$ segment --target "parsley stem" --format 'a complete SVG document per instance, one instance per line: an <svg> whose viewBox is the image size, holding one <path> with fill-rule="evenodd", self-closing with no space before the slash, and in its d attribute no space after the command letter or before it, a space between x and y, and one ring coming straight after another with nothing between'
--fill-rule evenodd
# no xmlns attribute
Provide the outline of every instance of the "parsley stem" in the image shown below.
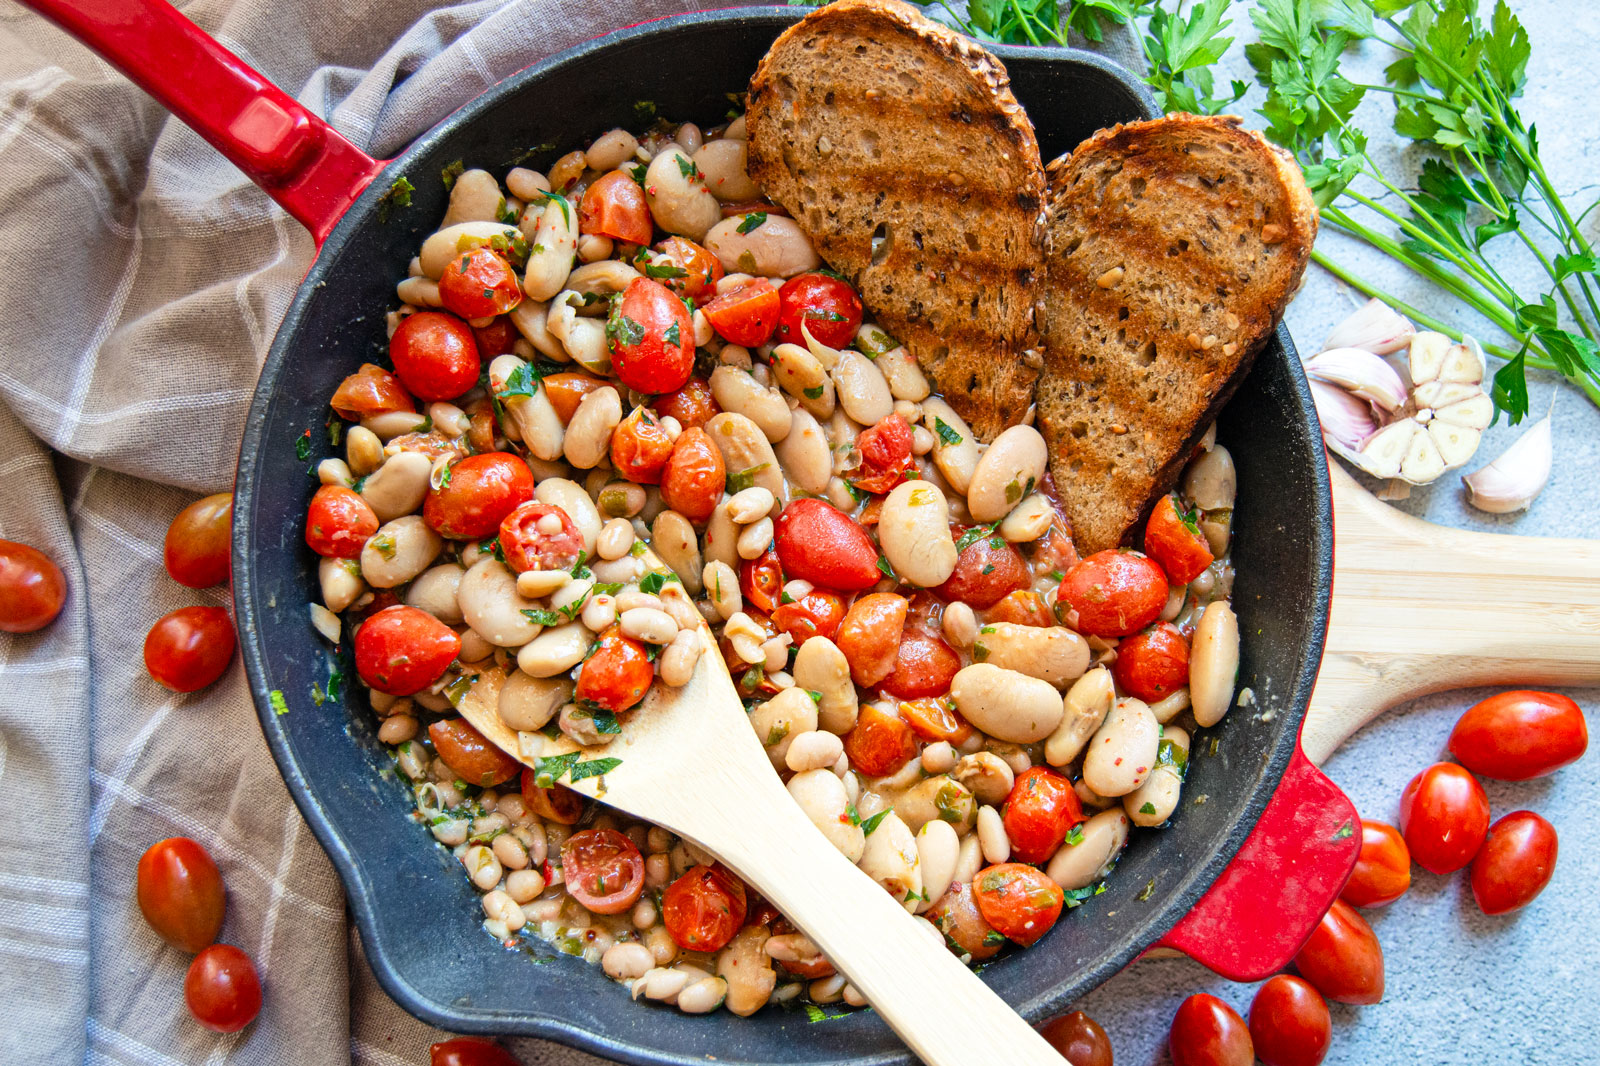
<svg viewBox="0 0 1600 1066"><path fill-rule="evenodd" d="M1009 0L1009 5L1016 13L1020 26L1032 45L1038 45L1042 43L1035 33L1029 20L1017 0Z"/></svg>
<svg viewBox="0 0 1600 1066"><path fill-rule="evenodd" d="M1415 223L1377 201L1347 188L1345 194L1357 202L1390 220L1402 231L1428 246L1453 263L1503 303L1514 301L1514 295L1498 276L1475 266L1464 254L1470 254L1462 247L1459 252L1441 243ZM1379 174L1380 181L1405 200L1415 213L1427 220L1432 228L1442 235L1444 230L1440 223L1402 192L1394 187Z"/></svg>

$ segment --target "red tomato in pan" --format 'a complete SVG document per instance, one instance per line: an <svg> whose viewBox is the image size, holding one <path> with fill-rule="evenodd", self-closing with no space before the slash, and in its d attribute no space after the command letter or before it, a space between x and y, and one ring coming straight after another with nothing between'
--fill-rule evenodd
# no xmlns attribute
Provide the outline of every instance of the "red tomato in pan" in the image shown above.
<svg viewBox="0 0 1600 1066"><path fill-rule="evenodd" d="M780 307L779 291L766 278L757 278L720 294L702 308L714 330L728 342L748 347L756 347L766 343L777 326Z"/></svg>
<svg viewBox="0 0 1600 1066"><path fill-rule="evenodd" d="M34 632L50 624L59 614L64 604L67 588L65 576L58 566L45 554L30 546L12 541L0 540L0 632L21 633Z"/></svg>
<svg viewBox="0 0 1600 1066"><path fill-rule="evenodd" d="M700 377L691 377L679 390L654 398L651 404L658 414L675 418L684 429L700 428L721 410L714 398L708 382Z"/></svg>
<svg viewBox="0 0 1600 1066"><path fill-rule="evenodd" d="M612 432L610 451L614 470L625 479L638 484L659 484L675 442L652 410L641 406L633 409Z"/></svg>
<svg viewBox="0 0 1600 1066"><path fill-rule="evenodd" d="M861 458L860 466L848 480L862 491L877 494L887 493L905 479L907 471L912 468L912 430L908 423L898 415L890 415L860 433L857 439L857 449Z"/></svg>
<svg viewBox="0 0 1600 1066"><path fill-rule="evenodd" d="M1161 566L1172 585L1183 585L1193 580L1214 561L1208 542L1198 528L1196 511L1179 509L1177 498L1171 493L1158 501L1147 523L1144 536L1144 551Z"/></svg>
<svg viewBox="0 0 1600 1066"><path fill-rule="evenodd" d="M493 536L507 515L534 496L534 478L526 462L507 452L490 452L466 457L450 465L448 478L437 488L430 488L424 502L423 516L427 525L446 538L471 540Z"/></svg>
<svg viewBox="0 0 1600 1066"><path fill-rule="evenodd" d="M216 864L204 847L190 838L176 837L159 841L144 852L137 865L136 894L138 906L147 921L163 940L182 951L195 953L214 943L223 923L226 901L221 875Z"/></svg>
<svg viewBox="0 0 1600 1066"><path fill-rule="evenodd" d="M607 325L614 372L624 385L641 393L666 393L679 389L687 382L693 367L695 348L692 320L682 300L658 282L643 277L632 280L614 307Z"/></svg>
<svg viewBox="0 0 1600 1066"><path fill-rule="evenodd" d="M583 906L594 913L613 915L630 909L641 896L645 877L644 860L637 846L626 835L611 829L593 829L573 834L562 847L561 855L563 879L569 893Z"/></svg>
<svg viewBox="0 0 1600 1066"><path fill-rule="evenodd" d="M833 348L848 347L854 338L862 317L862 303L854 289L844 281L822 273L806 273L788 279L779 290L780 308L775 340L805 346L801 325L819 342Z"/></svg>
<svg viewBox="0 0 1600 1066"><path fill-rule="evenodd" d="M961 601L979 610L993 607L1013 593L1026 590L1030 583L1030 572L1018 549L996 534L974 537L960 550L955 568L950 577L935 591L949 602ZM970 531L955 526L952 530L958 544Z"/></svg>
<svg viewBox="0 0 1600 1066"><path fill-rule="evenodd" d="M1117 658L1113 665L1113 674L1118 684L1131 695L1147 702L1157 702L1188 683L1190 646L1171 624L1161 624L1124 640L1117 646Z"/></svg>
<svg viewBox="0 0 1600 1066"><path fill-rule="evenodd" d="M598 178L585 189L578 210L579 233L599 235L634 244L648 244L653 234L653 224L643 188L625 172L613 171Z"/></svg>
<svg viewBox="0 0 1600 1066"><path fill-rule="evenodd" d="M944 895L934 902L925 915L948 940L975 961L983 961L999 953L1005 942L1005 937L996 934L977 907L971 883L959 882L951 885Z"/></svg>
<svg viewBox="0 0 1600 1066"><path fill-rule="evenodd" d="M1078 612L1078 629L1083 633L1104 637L1123 637L1137 632L1155 621L1166 603L1168 584L1165 574L1155 562L1141 553L1123 549L1101 551L1079 562L1064 576L1057 599Z"/></svg>
<svg viewBox="0 0 1600 1066"><path fill-rule="evenodd" d="M772 615L779 606L785 581L783 571L775 551L770 547L756 559L742 561L739 568L740 592L745 602L752 605L764 614Z"/></svg>
<svg viewBox="0 0 1600 1066"><path fill-rule="evenodd" d="M318 488L309 505L305 538L309 547L319 555L336 558L354 558L359 556L366 542L379 528L378 519L366 501L351 489L336 485L325 485Z"/></svg>
<svg viewBox="0 0 1600 1066"><path fill-rule="evenodd" d="M532 570L572 570L584 556L584 537L568 514L559 506L530 500L520 505L502 520L499 527L499 540L507 565L517 572Z"/></svg>
<svg viewBox="0 0 1600 1066"><path fill-rule="evenodd" d="M234 1033L249 1025L258 1015L263 1002L258 972L249 956L237 947L225 944L214 944L200 952L191 963L184 980L185 1001L193 1017L205 1028L222 1033Z"/></svg>
<svg viewBox="0 0 1600 1066"><path fill-rule="evenodd" d="M1368 1005L1380 1002L1384 992L1384 969L1382 949L1371 928L1356 910L1341 900L1336 900L1293 960L1301 975L1329 1000L1351 1004Z"/></svg>
<svg viewBox="0 0 1600 1066"><path fill-rule="evenodd" d="M1244 1022L1233 1008L1215 996L1198 992L1188 997L1178 1008L1169 1031L1169 1048L1173 1066L1252 1066L1255 1058L1251 1035Z"/></svg>
<svg viewBox="0 0 1600 1066"><path fill-rule="evenodd" d="M1384 906L1401 897L1410 887L1410 853L1401 834L1393 827L1383 823L1363 819L1362 824L1362 841L1357 864L1340 897L1352 906L1361 907Z"/></svg>
<svg viewBox="0 0 1600 1066"><path fill-rule="evenodd" d="M953 700L945 696L937 698L923 698L907 700L899 705L898 711L918 736L930 742L945 741L958 746L971 738L973 729L954 708Z"/></svg>
<svg viewBox="0 0 1600 1066"><path fill-rule="evenodd" d="M734 874L719 865L711 866L700 865L690 869L666 888L661 899L661 913L664 925L674 942L684 950L708 952L719 950L726 945L743 925L747 907L747 893L744 885Z"/></svg>
<svg viewBox="0 0 1600 1066"><path fill-rule="evenodd" d="M922 628L908 626L902 635L893 672L880 683L882 690L906 701L942 695L949 691L952 680L961 667L961 657L940 637Z"/></svg>
<svg viewBox="0 0 1600 1066"><path fill-rule="evenodd" d="M1526 906L1544 889L1553 875L1558 853L1558 838L1555 830L1549 822L1534 812L1523 810L1505 815L1491 827L1484 844L1471 865L1471 883L1474 896L1481 910L1488 915L1502 914Z"/></svg>
<svg viewBox="0 0 1600 1066"><path fill-rule="evenodd" d="M541 383L552 406L563 424L569 423L585 395L608 385L605 380L582 373L563 373L549 375L543 378Z"/></svg>
<svg viewBox="0 0 1600 1066"><path fill-rule="evenodd" d="M144 645L144 659L150 676L169 690L184 693L196 691L215 682L227 668L236 646L235 630L224 608L209 606L190 606L173 611L159 619L148 633Z"/></svg>
<svg viewBox="0 0 1600 1066"><path fill-rule="evenodd" d="M772 613L772 620L776 628L791 635L795 648L816 635L833 639L837 633L845 613L845 604L840 596L824 590L814 589L805 595L789 603L781 603Z"/></svg>
<svg viewBox="0 0 1600 1066"><path fill-rule="evenodd" d="M642 643L622 634L620 626L614 625L602 633L580 670L576 690L577 699L589 701L611 712L622 712L638 704L643 698L654 676L654 668Z"/></svg>
<svg viewBox="0 0 1600 1066"><path fill-rule="evenodd" d="M395 375L374 364L366 363L342 381L331 398L330 405L340 417L350 421L358 421L366 417L398 411L415 411L415 403Z"/></svg>
<svg viewBox="0 0 1600 1066"><path fill-rule="evenodd" d="M471 328L480 358L490 360L500 355L511 353L520 335L507 315L499 315L487 326Z"/></svg>
<svg viewBox="0 0 1600 1066"><path fill-rule="evenodd" d="M362 680L371 687L391 695L410 695L427 687L439 678L460 653L460 637L431 614L411 606L395 605L380 610L365 620L356 631L354 649L357 671Z"/></svg>
<svg viewBox="0 0 1600 1066"><path fill-rule="evenodd" d="M843 738L844 749L854 770L869 777L878 777L893 773L919 754L919 747L916 737L908 723L897 715L888 713L873 704L863 704L860 709L856 724Z"/></svg>
<svg viewBox="0 0 1600 1066"><path fill-rule="evenodd" d="M430 1045L430 1066L520 1066L517 1060L497 1044L478 1038L460 1037Z"/></svg>
<svg viewBox="0 0 1600 1066"><path fill-rule="evenodd" d="M484 318L507 313L520 304L523 294L521 283L509 263L487 246L479 246L462 252L445 266L438 283L441 302L445 309L466 319Z"/></svg>
<svg viewBox="0 0 1600 1066"><path fill-rule="evenodd" d="M659 276L659 280L677 294L699 302L709 294L714 294L716 285L725 274L719 258L699 244L680 236L671 236L655 245L659 256L650 264L655 270L646 272L646 276L669 275L674 267L683 273L679 276Z"/></svg>
<svg viewBox="0 0 1600 1066"><path fill-rule="evenodd" d="M990 624L1006 622L1036 627L1050 627L1059 624L1040 596L1031 590L1018 590L1008 594L989 610L985 620Z"/></svg>
<svg viewBox="0 0 1600 1066"><path fill-rule="evenodd" d="M1072 784L1063 774L1046 767L1032 767L1016 777L1014 784L1003 805L1001 813L1004 827L1012 845L1011 856L1016 861L1035 864L1047 862L1074 826L1087 820Z"/></svg>
<svg viewBox="0 0 1600 1066"><path fill-rule="evenodd" d="M1448 873L1463 868L1473 859L1484 841L1490 822L1490 806L1484 790L1471 773L1456 764L1436 763L1418 774L1408 783L1400 801L1399 826L1413 859L1419 865L1433 873Z"/></svg>
<svg viewBox="0 0 1600 1066"><path fill-rule="evenodd" d="M675 442L660 482L662 501L695 524L703 524L710 518L723 493L725 485L725 465L720 451L705 430L697 427L683 430Z"/></svg>
<svg viewBox="0 0 1600 1066"><path fill-rule="evenodd" d="M1326 1002L1318 991L1306 981L1292 975L1278 974L1263 984L1252 1001L1249 1016L1249 1031L1256 1057L1267 1066L1320 1066L1331 1044L1331 1017Z"/></svg>
<svg viewBox="0 0 1600 1066"><path fill-rule="evenodd" d="M389 352L397 375L411 394L425 401L450 400L473 388L479 380L480 360L476 339L470 327L456 315L435 311L420 311L403 319L390 341ZM505 264L490 252L475 250L465 255L492 259Z"/></svg>
<svg viewBox="0 0 1600 1066"><path fill-rule="evenodd" d="M517 776L521 769L521 764L492 743L465 719L460 717L435 721L429 727L429 736L440 759L463 781L470 785L486 788L499 785Z"/></svg>
<svg viewBox="0 0 1600 1066"><path fill-rule="evenodd" d="M1454 727L1449 740L1449 753L1475 774L1505 780L1524 780L1544 776L1581 758L1587 747L1587 726L1582 709L1566 695L1515 689L1488 697L1467 711Z"/></svg>
<svg viewBox="0 0 1600 1066"><path fill-rule="evenodd" d="M898 662L898 649L909 611L908 600L893 593L873 593L857 598L846 612L835 639L836 643L849 662L855 683L868 688L873 687L893 672Z"/></svg>
<svg viewBox="0 0 1600 1066"><path fill-rule="evenodd" d="M824 501L812 497L792 500L783 510L776 523L775 538L777 553L786 574L831 589L842 591L861 591L873 586L886 575L878 567L878 551L865 530L853 518Z"/></svg>
<svg viewBox="0 0 1600 1066"><path fill-rule="evenodd" d="M231 493L219 493L202 498L183 509L170 525L164 540L164 561L168 574L178 583L191 588L205 588L227 582L230 570L230 548L233 499Z"/></svg>
<svg viewBox="0 0 1600 1066"><path fill-rule="evenodd" d="M584 808L584 796L562 785L541 788L536 782L536 776L532 768L524 768L521 773L520 790L524 800L531 811L541 818L563 825L573 825L581 818Z"/></svg>
<svg viewBox="0 0 1600 1066"><path fill-rule="evenodd" d="M1064 902L1063 890L1042 871L1032 866L1009 862L990 866L978 872L972 883L977 906L986 921L998 932L1022 946L1032 945L1052 928L1060 915Z"/></svg>

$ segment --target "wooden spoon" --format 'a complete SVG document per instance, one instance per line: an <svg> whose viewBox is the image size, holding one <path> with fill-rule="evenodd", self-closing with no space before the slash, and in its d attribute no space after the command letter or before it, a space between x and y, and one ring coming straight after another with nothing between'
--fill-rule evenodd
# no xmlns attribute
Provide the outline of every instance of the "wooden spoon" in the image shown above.
<svg viewBox="0 0 1600 1066"><path fill-rule="evenodd" d="M584 749L582 759L617 758L621 763L601 776L583 778L571 787L608 805L671 830L720 858L804 931L905 1042L928 1066L966 1066L1003 1059L1012 1066L1061 1066L1063 1058L883 888L852 864L818 831L790 797L753 730L708 626L700 624L705 649L690 682L679 690L657 683L609 745ZM578 749L566 736L555 742L538 733L516 733L503 724L496 709L502 671L485 670L458 703L462 715L490 740L525 764ZM647 553L648 565L665 570L665 564Z"/></svg>

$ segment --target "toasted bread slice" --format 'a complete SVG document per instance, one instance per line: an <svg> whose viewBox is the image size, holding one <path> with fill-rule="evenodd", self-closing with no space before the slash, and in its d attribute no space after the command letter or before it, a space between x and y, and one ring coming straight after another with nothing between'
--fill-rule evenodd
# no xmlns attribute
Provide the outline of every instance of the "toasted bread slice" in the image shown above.
<svg viewBox="0 0 1600 1066"><path fill-rule="evenodd" d="M876 320L906 344L937 389L985 441L1025 416L1039 364L1033 321L1033 287L1043 262L1038 227L1045 178L1032 126L1011 92L1005 67L986 50L896 0L837 0L785 30L765 56L751 81L747 113L749 175L797 219L827 263L853 282Z"/></svg>
<svg viewBox="0 0 1600 1066"><path fill-rule="evenodd" d="M1040 320L1046 359L1036 392L1038 420L1049 445L1051 470L1080 552L1087 554L1131 541L1154 502L1172 488L1199 439L1241 381L1299 285L1317 230L1316 207L1294 162L1234 118L1178 114L1101 131L1048 167L1046 274Z"/></svg>

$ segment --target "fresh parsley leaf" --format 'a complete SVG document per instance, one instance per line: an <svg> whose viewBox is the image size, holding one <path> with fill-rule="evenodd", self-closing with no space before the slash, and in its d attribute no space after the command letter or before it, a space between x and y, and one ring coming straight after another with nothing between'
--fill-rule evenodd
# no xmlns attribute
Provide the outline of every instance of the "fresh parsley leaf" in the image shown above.
<svg viewBox="0 0 1600 1066"><path fill-rule="evenodd" d="M571 769L569 779L572 784L590 777L601 776L613 770L622 763L622 759L613 757L607 757L589 761L576 763Z"/></svg>
<svg viewBox="0 0 1600 1066"><path fill-rule="evenodd" d="M739 234L748 234L765 223L768 217L765 212L751 212L745 216L736 229Z"/></svg>
<svg viewBox="0 0 1600 1066"><path fill-rule="evenodd" d="M964 437L942 420L936 416L935 421L935 430L940 440L947 446L959 445L964 441Z"/></svg>
<svg viewBox="0 0 1600 1066"><path fill-rule="evenodd" d="M892 808L886 808L873 815L859 823L863 831L864 835L871 835L879 825L887 816L891 812Z"/></svg>
<svg viewBox="0 0 1600 1066"><path fill-rule="evenodd" d="M459 176L466 171L463 160L457 159L445 166L441 171L441 179L447 192L451 190Z"/></svg>
<svg viewBox="0 0 1600 1066"><path fill-rule="evenodd" d="M378 218L381 223L387 223L394 208L407 208L411 206L415 186L403 175L396 179L378 201Z"/></svg>
<svg viewBox="0 0 1600 1066"><path fill-rule="evenodd" d="M641 592L648 594L658 594L667 582L677 582L681 580L676 573L667 572L656 570L647 574L640 580L639 585Z"/></svg>
<svg viewBox="0 0 1600 1066"><path fill-rule="evenodd" d="M557 611L538 608L521 609L522 614L535 624L546 627L551 627L561 624L563 618Z"/></svg>
<svg viewBox="0 0 1600 1066"><path fill-rule="evenodd" d="M887 558L880 555L877 561L877 568L888 578L892 580L899 580Z"/></svg>

